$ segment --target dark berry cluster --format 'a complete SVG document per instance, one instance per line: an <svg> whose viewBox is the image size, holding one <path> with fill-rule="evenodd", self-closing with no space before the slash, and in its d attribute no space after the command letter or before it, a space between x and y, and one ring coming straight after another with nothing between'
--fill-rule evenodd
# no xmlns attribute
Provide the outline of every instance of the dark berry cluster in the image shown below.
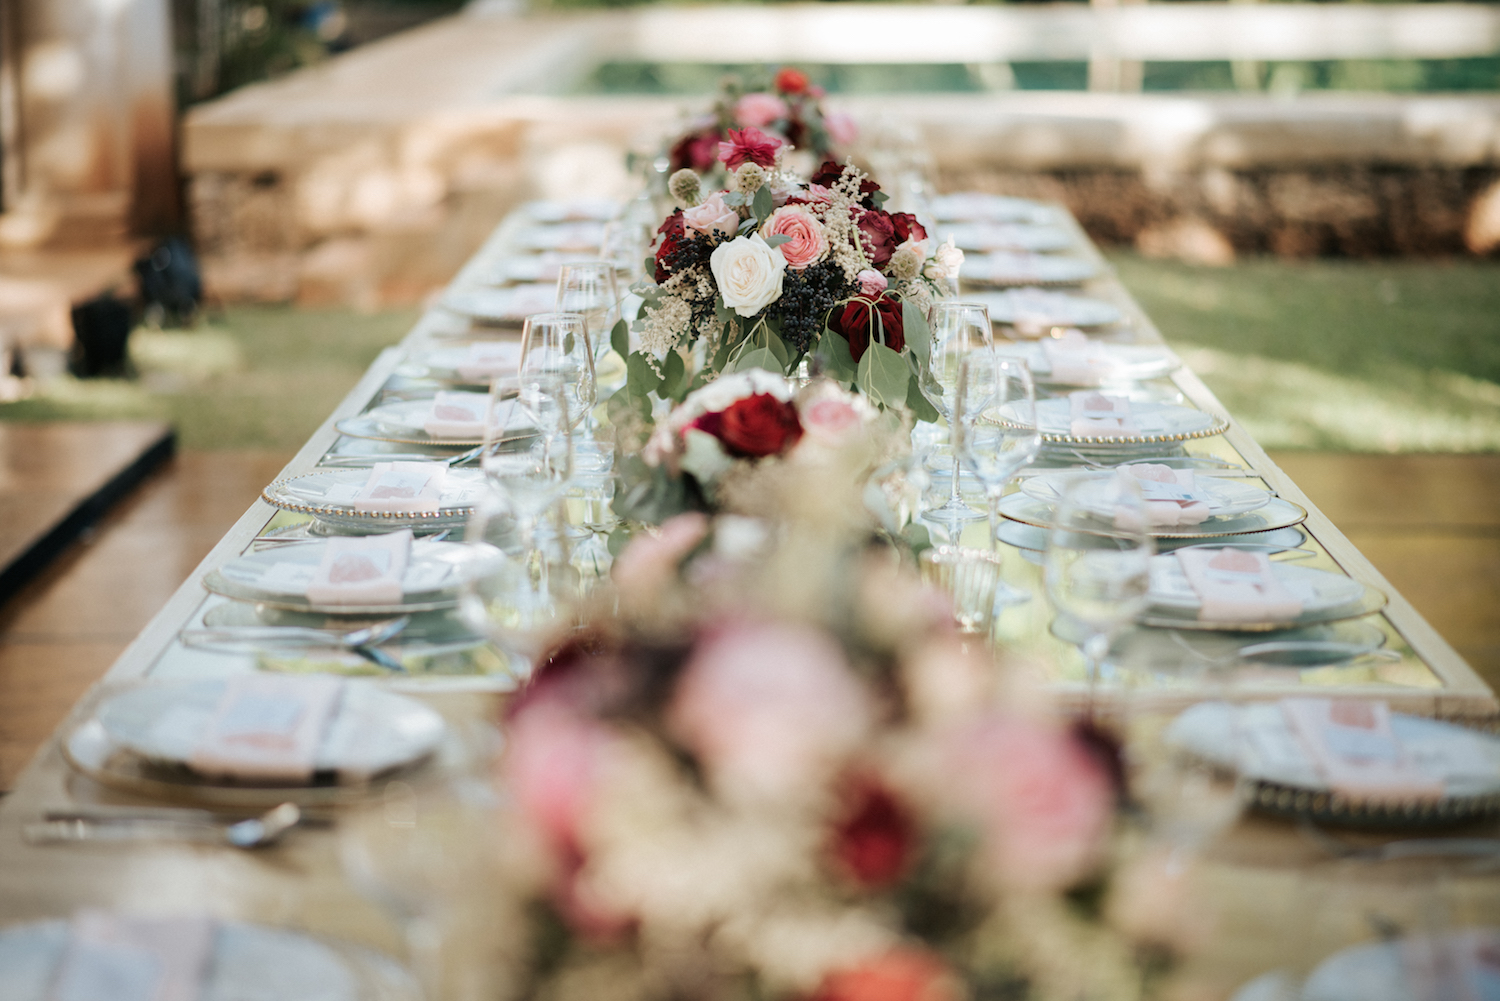
<svg viewBox="0 0 1500 1001"><path fill-rule="evenodd" d="M780 321L782 339L798 352L806 352L821 332L826 316L836 303L854 294L856 290L855 284L847 280L841 267L830 259L797 272L789 268L784 274L782 296L767 309L767 315Z"/></svg>

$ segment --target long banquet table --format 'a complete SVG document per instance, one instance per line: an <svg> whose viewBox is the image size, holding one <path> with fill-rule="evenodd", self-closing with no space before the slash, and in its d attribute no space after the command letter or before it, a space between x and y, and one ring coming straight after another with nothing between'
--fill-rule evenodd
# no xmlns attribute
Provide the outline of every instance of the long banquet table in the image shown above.
<svg viewBox="0 0 1500 1001"><path fill-rule="evenodd" d="M178 636L226 600L204 592L203 576L246 550L266 531L298 520L261 500L250 507L34 758L0 808L0 924L62 916L89 904L150 911L197 909L215 915L291 926L401 954L403 943L390 915L358 893L339 864L337 824L298 830L280 846L256 852L170 844L35 846L23 842L20 828L50 808L143 802L89 780L68 765L63 739L86 718L102 693L146 679L214 676L256 669L254 657L192 650ZM1371 934L1359 915L1376 910L1387 920L1403 921L1432 903L1421 889L1439 876L1419 862L1404 863L1400 872L1334 859L1287 823L1249 817L1223 839L1198 877L1200 888L1222 906L1209 942L1187 971L1211 996L1224 996L1241 982L1278 964L1292 948L1324 952ZM1241 463L1280 497L1305 507L1310 564L1350 575L1388 594L1389 605L1369 618L1401 659L1289 672L1264 688L1267 695L1334 690L1382 698L1407 711L1449 717L1493 717L1500 705L1485 684L1231 418L1224 435L1190 443L1188 451ZM382 402L424 392L401 368L407 352L466 334L467 320L434 305L399 344L387 348L284 470L286 477L313 471L326 456L366 447L340 435L334 424ZM999 638L1044 666L1056 691L1066 699L1082 691L1082 664L1074 647L1051 636L1045 599L1007 610L998 627ZM454 721L492 718L507 686L499 678L487 677L371 681L414 693ZM1116 336L1160 344L1160 335L1069 215L1080 250L1101 268L1084 291L1122 307L1127 317ZM1456 917L1500 923L1500 885L1488 874L1444 871L1445 904ZM453 282L455 288L482 282L496 259L511 253L523 220L518 212L504 221ZM1183 398L1197 408L1229 417L1197 375L1182 367L1169 377ZM1006 558L1011 582L1040 592L1038 567L1013 551ZM1318 904L1336 884L1349 918L1334 920Z"/></svg>

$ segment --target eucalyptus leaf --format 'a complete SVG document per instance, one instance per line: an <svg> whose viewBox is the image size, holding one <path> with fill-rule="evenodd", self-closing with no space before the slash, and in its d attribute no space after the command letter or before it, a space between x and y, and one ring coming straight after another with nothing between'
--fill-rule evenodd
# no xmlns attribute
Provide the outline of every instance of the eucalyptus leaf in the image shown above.
<svg viewBox="0 0 1500 1001"><path fill-rule="evenodd" d="M628 324L622 319L612 327L610 339L612 349L622 358L628 358L630 353Z"/></svg>
<svg viewBox="0 0 1500 1001"><path fill-rule="evenodd" d="M923 312L911 299L903 299L902 318L905 344L912 352L919 365L925 368L931 352L931 335L929 326Z"/></svg>
<svg viewBox="0 0 1500 1001"><path fill-rule="evenodd" d="M880 208L889 200L889 196L885 191L875 190L870 196L876 208Z"/></svg>
<svg viewBox="0 0 1500 1001"><path fill-rule="evenodd" d="M936 423L941 415L921 391L919 379L917 373L910 373L906 399L906 405L917 419L931 423Z"/></svg>
<svg viewBox="0 0 1500 1001"><path fill-rule="evenodd" d="M861 359L858 368L857 381L861 389L873 402L886 407L903 406L906 402L910 374L905 361L899 353L882 344L871 343Z"/></svg>
<svg viewBox="0 0 1500 1001"><path fill-rule="evenodd" d="M853 359L846 338L825 327L814 355L821 364L824 374L831 378L846 384L853 382L857 375L857 366Z"/></svg>
<svg viewBox="0 0 1500 1001"><path fill-rule="evenodd" d="M767 330L766 346L776 357L780 365L780 370L784 372L790 368L791 351L776 331L772 330L768 325Z"/></svg>
<svg viewBox="0 0 1500 1001"><path fill-rule="evenodd" d="M731 207L739 207L744 205L746 201L746 196L740 192L736 191L724 194L722 200L725 205Z"/></svg>
<svg viewBox="0 0 1500 1001"><path fill-rule="evenodd" d="M920 523L914 522L907 525L903 531L902 536L911 548L912 553L914 557L918 556L927 549L933 546L928 528Z"/></svg>
<svg viewBox="0 0 1500 1001"><path fill-rule="evenodd" d="M627 385L632 391L642 395L656 390L662 382L662 377L658 374L654 360L638 351L627 355Z"/></svg>
<svg viewBox="0 0 1500 1001"><path fill-rule="evenodd" d="M743 236L754 232L759 224L757 219L753 216L741 221L737 229L737 235Z"/></svg>
<svg viewBox="0 0 1500 1001"><path fill-rule="evenodd" d="M752 205L752 210L757 221L762 224L772 213L774 204L772 193L769 186L763 185L754 194Z"/></svg>
<svg viewBox="0 0 1500 1001"><path fill-rule="evenodd" d="M764 239L769 247L774 248L791 241L791 237L783 234L775 234Z"/></svg>
<svg viewBox="0 0 1500 1001"><path fill-rule="evenodd" d="M734 367L734 372L742 372L758 368L784 375L785 370L783 364L777 357L773 351L767 348L759 348L746 353L739 358Z"/></svg>
<svg viewBox="0 0 1500 1001"><path fill-rule="evenodd" d="M688 381L685 363L681 354L675 351L669 351L663 365L663 376L661 384L657 391L659 396L672 399L680 402L687 390Z"/></svg>

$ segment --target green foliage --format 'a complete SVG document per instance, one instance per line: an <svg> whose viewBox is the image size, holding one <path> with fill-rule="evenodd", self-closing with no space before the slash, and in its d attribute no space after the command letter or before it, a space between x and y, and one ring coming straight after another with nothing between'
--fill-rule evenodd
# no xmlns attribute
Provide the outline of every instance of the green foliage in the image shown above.
<svg viewBox="0 0 1500 1001"><path fill-rule="evenodd" d="M906 362L901 354L883 344L873 343L868 346L858 365L856 383L864 394L873 402L883 407L900 407L906 404L910 373Z"/></svg>
<svg viewBox="0 0 1500 1001"><path fill-rule="evenodd" d="M628 358L630 353L629 340L629 329L626 320L620 319L612 329L610 339L612 349L622 358Z"/></svg>

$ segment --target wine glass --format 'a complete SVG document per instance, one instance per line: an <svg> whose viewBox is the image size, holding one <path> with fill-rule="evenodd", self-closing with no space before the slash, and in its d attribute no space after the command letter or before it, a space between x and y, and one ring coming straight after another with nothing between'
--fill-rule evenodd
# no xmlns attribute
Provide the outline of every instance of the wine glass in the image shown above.
<svg viewBox="0 0 1500 1001"><path fill-rule="evenodd" d="M991 330L987 307L979 303L944 301L933 305L930 346L931 354L927 384L923 386L924 394L949 422L950 442L953 442L953 402L957 389L960 364L965 355L977 351L992 352ZM960 495L960 479L962 468L955 447L949 500L942 505L924 513L925 519L947 524L953 536L961 523L985 518L984 513L975 510L963 502Z"/></svg>
<svg viewBox="0 0 1500 1001"><path fill-rule="evenodd" d="M558 312L537 314L527 317L523 328L519 369L519 389L522 405L529 410L554 402L563 408L559 415L534 413L538 427L552 428L562 419L569 429L579 426L597 399L593 358L584 317L578 313ZM561 387L561 393L542 392L544 386Z"/></svg>
<svg viewBox="0 0 1500 1001"><path fill-rule="evenodd" d="M1041 443L1036 424L1034 383L1025 361L1003 357L992 351L973 351L961 358L951 413L955 456L984 487L988 503L990 549L1000 559L997 535L999 506L1006 484L1020 470L1034 461ZM1006 604L1029 600L1030 594L1000 582L996 590L996 603Z"/></svg>
<svg viewBox="0 0 1500 1001"><path fill-rule="evenodd" d="M604 361L612 352L611 331L621 316L621 300L614 261L597 260L565 264L559 269L556 298L556 310L582 315L593 360L596 364Z"/></svg>
<svg viewBox="0 0 1500 1001"><path fill-rule="evenodd" d="M1100 669L1116 632L1139 616L1147 606L1154 541L1150 535L1139 481L1132 477L1081 476L1066 489L1054 513L1045 556L1044 582L1053 605L1084 637L1081 647L1085 657L1091 709Z"/></svg>

